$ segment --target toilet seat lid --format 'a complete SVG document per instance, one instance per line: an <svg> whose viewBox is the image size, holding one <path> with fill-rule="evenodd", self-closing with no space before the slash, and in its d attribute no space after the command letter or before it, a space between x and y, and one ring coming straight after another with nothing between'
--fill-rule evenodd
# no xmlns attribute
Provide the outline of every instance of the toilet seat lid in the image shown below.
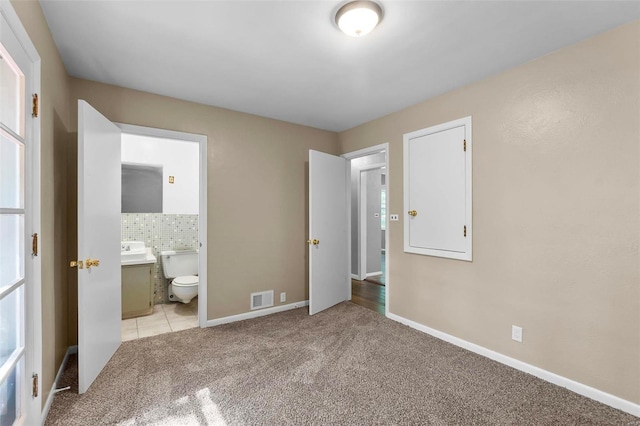
<svg viewBox="0 0 640 426"><path fill-rule="evenodd" d="M198 284L198 277L196 276L191 275L189 276L182 276L174 278L172 282L173 285L185 285L183 286Z"/></svg>

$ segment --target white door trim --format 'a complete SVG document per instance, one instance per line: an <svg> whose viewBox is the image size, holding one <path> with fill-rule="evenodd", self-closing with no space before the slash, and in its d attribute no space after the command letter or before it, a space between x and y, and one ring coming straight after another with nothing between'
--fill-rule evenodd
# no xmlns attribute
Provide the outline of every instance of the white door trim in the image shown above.
<svg viewBox="0 0 640 426"><path fill-rule="evenodd" d="M30 256L31 261L25 262L25 275L30 277L30 285L26 286L25 296L26 316L25 342L32 347L27 348L23 396L26 407L24 413L29 424L39 424L43 421L42 412L42 314L41 291L41 261L42 251L40 248L38 256ZM28 143L26 149L25 165L26 169L25 180L25 203L29 203L27 218L31 218L25 224L25 233L27 237L37 232L42 248L41 213L41 130L40 117L29 120L31 124L26 127ZM27 85L32 93L26 93L26 100L27 107L31 105L30 94L37 93L41 99L41 59L27 32L9 0L0 0L0 11L27 55L32 64L31 75L31 81ZM31 388L30 383L32 374L37 374L40 382L38 396L34 398L30 394ZM31 247L29 238L24 240L26 246Z"/></svg>
<svg viewBox="0 0 640 426"><path fill-rule="evenodd" d="M386 167L386 164L384 163L375 163L377 164L366 165L368 166L364 166L360 169L361 173L363 171L367 171L384 168Z"/></svg>
<svg viewBox="0 0 640 426"><path fill-rule="evenodd" d="M124 133L194 142L199 143L199 215L198 219L199 227L199 272L198 299L198 324L202 328L207 326L207 225L207 136L191 133L135 125L119 123L115 123Z"/></svg>
<svg viewBox="0 0 640 426"><path fill-rule="evenodd" d="M389 206L390 181L389 160L389 143L380 144L344 154L341 156L349 160L360 157L378 153L383 151L386 153L385 158L385 162L382 166L386 167L386 184L387 188L386 205L386 210L387 214L385 228L386 228L385 251L386 252L385 261L385 315L388 316L389 314L390 288L391 289L389 277L389 261L390 255L389 248L389 244L391 233L389 226L389 217L390 213ZM351 268L351 221L349 218L347 231L348 239L348 264ZM347 203L347 214L350 219L351 216L351 203ZM350 179L348 183L350 186Z"/></svg>

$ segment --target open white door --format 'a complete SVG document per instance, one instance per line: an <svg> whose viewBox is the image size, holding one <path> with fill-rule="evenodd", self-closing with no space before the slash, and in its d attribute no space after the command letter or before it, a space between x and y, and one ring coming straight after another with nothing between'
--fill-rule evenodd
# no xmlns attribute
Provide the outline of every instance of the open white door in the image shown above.
<svg viewBox="0 0 640 426"><path fill-rule="evenodd" d="M121 130L84 101L78 100L78 257L78 345L79 393L84 393L89 387L121 344L121 265L120 260L121 218Z"/></svg>
<svg viewBox="0 0 640 426"><path fill-rule="evenodd" d="M309 154L309 309L310 316L350 298L350 273L348 263L348 174L347 159L311 150Z"/></svg>

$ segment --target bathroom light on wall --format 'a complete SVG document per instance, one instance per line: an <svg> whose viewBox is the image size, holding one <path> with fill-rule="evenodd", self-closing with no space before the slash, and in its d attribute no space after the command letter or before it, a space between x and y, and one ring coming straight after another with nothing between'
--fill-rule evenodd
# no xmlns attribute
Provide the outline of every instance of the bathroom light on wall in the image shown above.
<svg viewBox="0 0 640 426"><path fill-rule="evenodd" d="M346 34L355 37L359 37L365 35L375 28L382 18L382 9L378 4L372 1L352 1L341 7L336 14L335 19L337 26Z"/></svg>

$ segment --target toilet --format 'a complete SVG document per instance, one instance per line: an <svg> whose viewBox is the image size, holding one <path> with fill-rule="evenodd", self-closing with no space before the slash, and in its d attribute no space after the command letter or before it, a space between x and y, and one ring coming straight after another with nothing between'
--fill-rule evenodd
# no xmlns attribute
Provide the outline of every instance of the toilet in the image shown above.
<svg viewBox="0 0 640 426"><path fill-rule="evenodd" d="M161 251L162 266L164 275L169 281L168 292L170 301L177 301L187 304L198 294L198 252L194 250L177 251Z"/></svg>

